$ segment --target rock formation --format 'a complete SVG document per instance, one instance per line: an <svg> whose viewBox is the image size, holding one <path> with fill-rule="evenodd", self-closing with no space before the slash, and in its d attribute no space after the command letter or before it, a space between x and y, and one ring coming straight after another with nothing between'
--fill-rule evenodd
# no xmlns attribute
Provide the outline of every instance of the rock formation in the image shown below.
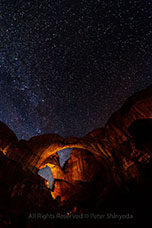
<svg viewBox="0 0 152 228"><path fill-rule="evenodd" d="M124 212L129 210L136 214L136 217L144 213L143 206L145 201L152 202L151 192L152 188L152 85L146 89L135 94L126 101L122 108L112 115L104 128L97 129L82 138L63 138L55 134L49 134L32 137L29 141L23 140L18 140L16 136L4 123L0 122L0 222L2 227L10 224L17 225L24 221L30 228L30 222L27 218L28 214L32 212L47 212L54 213L59 212L66 213L75 213L95 211L102 213L109 211L119 211ZM46 180L39 176L38 171L47 165L50 167L53 173L54 183L52 190L48 188ZM65 163L64 168L60 167L59 160L57 152L66 148L73 148L70 159ZM145 216L149 215L147 211Z"/></svg>

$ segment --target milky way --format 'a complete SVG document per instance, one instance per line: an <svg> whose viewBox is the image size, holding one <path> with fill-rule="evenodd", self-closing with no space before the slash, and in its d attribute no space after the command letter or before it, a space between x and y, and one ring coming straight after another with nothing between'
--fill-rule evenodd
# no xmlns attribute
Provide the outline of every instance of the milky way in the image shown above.
<svg viewBox="0 0 152 228"><path fill-rule="evenodd" d="M144 88L152 83L152 0L125 1L119 0L75 0L71 1L59 0L46 0L40 1L26 0L0 0L0 89L1 93L0 106L0 120L4 122L12 129L13 129L19 138L28 138L34 135L46 133L57 133L64 137L71 136L83 136L93 129L104 126L110 115L122 105L126 98L135 92Z"/></svg>

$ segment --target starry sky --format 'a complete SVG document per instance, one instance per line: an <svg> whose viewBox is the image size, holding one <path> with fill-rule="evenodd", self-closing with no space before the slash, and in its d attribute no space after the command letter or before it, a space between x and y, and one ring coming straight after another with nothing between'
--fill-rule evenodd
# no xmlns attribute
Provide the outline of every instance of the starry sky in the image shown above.
<svg viewBox="0 0 152 228"><path fill-rule="evenodd" d="M145 88L152 83L152 0L71 0L0 0L0 120L4 122L16 133L19 138L26 138L45 133L56 133L64 137L73 136L83 136L93 129L104 126L111 114L119 108L129 96L135 92Z"/></svg>

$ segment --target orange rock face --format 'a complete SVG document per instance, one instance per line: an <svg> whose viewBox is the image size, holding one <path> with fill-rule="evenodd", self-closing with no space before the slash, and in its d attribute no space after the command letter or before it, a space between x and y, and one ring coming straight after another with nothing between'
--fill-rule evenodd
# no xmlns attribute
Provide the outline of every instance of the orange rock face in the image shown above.
<svg viewBox="0 0 152 228"><path fill-rule="evenodd" d="M83 184L85 190L85 184L93 182L98 173L102 171L100 170L104 167L96 160L91 152L81 149L73 149L71 155L70 159L67 161L63 168L63 169L58 165L60 164L55 165L54 168L50 166L53 174L54 180L54 188L52 194L53 198L61 197L60 198L61 202L63 201L70 200L72 196L78 194L79 191L80 193L80 189L83 189Z"/></svg>
<svg viewBox="0 0 152 228"><path fill-rule="evenodd" d="M152 164L152 129L151 125L152 117L152 85L146 89L135 94L126 101L122 108L112 115L104 128L97 129L82 138L63 138L54 134L48 134L31 138L29 141L23 140L19 141L13 132L4 124L0 122L0 168L0 181L1 185L0 190L0 206L2 212L8 210L8 214L14 213L14 217L16 210L20 215L30 210L30 208L48 210L55 212L55 208L63 210L77 208L85 210L89 210L93 209L101 211L108 207L114 206L121 208L121 202L113 203L114 199L118 199L125 194L131 194L136 191L144 191L142 187L143 186L150 191L152 190L151 178ZM52 169L54 181L54 185L52 190L46 187L45 180L37 175L38 171L47 165ZM64 168L60 167L57 151L68 148L73 148L70 159L65 163ZM133 207L136 203L133 197L130 196L131 201L129 207ZM25 210L21 210L21 205Z"/></svg>
<svg viewBox="0 0 152 228"><path fill-rule="evenodd" d="M108 121L105 128L105 134L108 140L111 144L113 148L118 146L123 142L127 140L128 140L129 135L128 128L135 120L139 119L152 118L152 86L149 86L148 88L142 91L135 93L134 95L127 99L127 100L120 110L119 110L111 116L111 117Z"/></svg>

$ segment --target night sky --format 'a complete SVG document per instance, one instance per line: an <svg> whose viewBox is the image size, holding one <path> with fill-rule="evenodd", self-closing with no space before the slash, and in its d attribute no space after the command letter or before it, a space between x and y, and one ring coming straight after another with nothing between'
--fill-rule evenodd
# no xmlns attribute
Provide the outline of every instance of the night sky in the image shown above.
<svg viewBox="0 0 152 228"><path fill-rule="evenodd" d="M56 133L64 137L73 136L83 136L93 129L104 126L111 114L119 108L129 96L135 92L145 88L152 83L152 0L80 0L34 0L0 0L0 120L4 122L16 133L18 137L27 139L32 136L47 133Z"/></svg>

